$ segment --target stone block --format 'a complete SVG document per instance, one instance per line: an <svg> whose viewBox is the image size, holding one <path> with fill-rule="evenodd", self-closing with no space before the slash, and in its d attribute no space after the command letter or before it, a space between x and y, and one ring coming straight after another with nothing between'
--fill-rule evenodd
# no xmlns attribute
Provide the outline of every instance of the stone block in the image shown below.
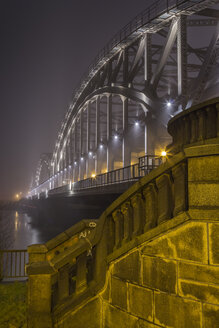
<svg viewBox="0 0 219 328"><path fill-rule="evenodd" d="M179 278L179 295L188 298L192 298L196 300L202 301L219 305L219 287L211 285L196 282L190 281L180 280Z"/></svg>
<svg viewBox="0 0 219 328"><path fill-rule="evenodd" d="M115 327L124 328L138 328L138 322L137 318L133 316L128 314L128 313L118 309L112 306L107 303L103 303L103 327L106 328L111 328ZM87 327L91 327L87 325L83 327ZM97 325L96 328L98 327Z"/></svg>
<svg viewBox="0 0 219 328"><path fill-rule="evenodd" d="M101 321L101 304L100 300L97 298L81 307L76 311L72 312L65 316L62 320L58 322L57 327L68 328L79 328L84 327L95 328L100 327Z"/></svg>
<svg viewBox="0 0 219 328"><path fill-rule="evenodd" d="M182 259L194 261L204 263L208 263L207 240L207 227L206 223L198 222L189 222L180 226L173 231L168 232L164 235L152 241L147 243L145 247L142 249L142 253L146 255L156 255L160 257L170 258L175 259Z"/></svg>
<svg viewBox="0 0 219 328"><path fill-rule="evenodd" d="M189 206L192 207L214 207L219 205L219 184L207 183L201 183L199 184L190 182L188 188Z"/></svg>
<svg viewBox="0 0 219 328"><path fill-rule="evenodd" d="M178 277L184 280L186 279L191 280L202 282L204 282L214 284L219 284L219 267L206 265L200 265L192 263L186 262L179 262L178 273Z"/></svg>
<svg viewBox="0 0 219 328"><path fill-rule="evenodd" d="M165 327L182 328L201 328L201 304L198 302L183 299L183 298L165 293L155 292L155 316L154 323Z"/></svg>
<svg viewBox="0 0 219 328"><path fill-rule="evenodd" d="M125 280L132 282L139 283L140 279L140 263L138 250L124 257L119 261L114 264L112 272L113 275Z"/></svg>
<svg viewBox="0 0 219 328"><path fill-rule="evenodd" d="M112 276L111 283L111 292L112 304L116 306L120 307L126 310L127 310L127 283L119 279Z"/></svg>
<svg viewBox="0 0 219 328"><path fill-rule="evenodd" d="M219 233L219 223L210 223L209 226L209 256L210 264L219 264L219 237L218 239Z"/></svg>
<svg viewBox="0 0 219 328"><path fill-rule="evenodd" d="M203 328L215 328L219 326L219 306L215 306L210 304L203 304Z"/></svg>
<svg viewBox="0 0 219 328"><path fill-rule="evenodd" d="M172 293L176 293L176 262L175 262L171 260L161 259L156 257L152 257L146 256L147 257L143 257L143 285L152 288Z"/></svg>
<svg viewBox="0 0 219 328"><path fill-rule="evenodd" d="M219 156L205 156L203 157L193 158L189 158L188 161L188 181L214 181L218 180L219 174Z"/></svg>
<svg viewBox="0 0 219 328"><path fill-rule="evenodd" d="M152 290L141 287L135 285L129 284L128 288L129 292L129 312L135 316L145 319L149 321L153 321L152 315L153 303L153 292Z"/></svg>

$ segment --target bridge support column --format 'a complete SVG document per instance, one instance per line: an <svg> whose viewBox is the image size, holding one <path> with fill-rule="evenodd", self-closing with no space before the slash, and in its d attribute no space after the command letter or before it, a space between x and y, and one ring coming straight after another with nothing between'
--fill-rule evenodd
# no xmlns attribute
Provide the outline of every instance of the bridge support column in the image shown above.
<svg viewBox="0 0 219 328"><path fill-rule="evenodd" d="M112 152L112 115L112 96L111 94L107 96L107 170L108 172L112 170L113 170L114 166Z"/></svg>
<svg viewBox="0 0 219 328"><path fill-rule="evenodd" d="M148 154L153 155L155 152L155 136L154 132L155 130L153 126L154 124L154 119L153 121L152 116L148 111L145 121L145 150L146 154Z"/></svg>
<svg viewBox="0 0 219 328"><path fill-rule="evenodd" d="M90 167L89 163L90 159L89 155L90 149L90 102L88 102L87 111L87 122L86 122L87 127L86 136L87 134L86 146L86 150L87 154L86 159L87 157L86 162L86 178L88 178L90 174Z"/></svg>
<svg viewBox="0 0 219 328"><path fill-rule="evenodd" d="M127 138L128 126L128 98L124 98L122 99L123 103L123 136L122 151L123 167L130 165L131 159L131 154L129 144L129 142Z"/></svg>
<svg viewBox="0 0 219 328"><path fill-rule="evenodd" d="M98 96L96 99L96 112L95 129L95 147L96 151L95 162L95 174L99 174L98 162L99 156L98 156L99 151L98 146L99 148L100 128L100 99Z"/></svg>
<svg viewBox="0 0 219 328"><path fill-rule="evenodd" d="M177 23L178 24L177 39L177 60L178 82L178 97L181 97L182 99L179 106L178 110L181 110L185 109L186 104L187 82L187 42L186 27L187 29L186 20L186 16L182 15L181 15Z"/></svg>
<svg viewBox="0 0 219 328"><path fill-rule="evenodd" d="M81 109L80 118L80 139L79 143L80 141L79 148L80 146L79 157L79 180L82 180L84 178L84 174L85 160L83 152L83 109Z"/></svg>
<svg viewBox="0 0 219 328"><path fill-rule="evenodd" d="M146 119L147 115L147 111L145 114L144 130L144 140L145 138L144 143L144 147L145 155L149 154L148 151L148 128Z"/></svg>

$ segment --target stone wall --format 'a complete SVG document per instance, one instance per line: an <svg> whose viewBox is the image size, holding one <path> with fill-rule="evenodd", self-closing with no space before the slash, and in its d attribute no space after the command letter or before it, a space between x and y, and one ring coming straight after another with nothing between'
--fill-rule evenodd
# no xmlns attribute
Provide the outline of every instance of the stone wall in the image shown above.
<svg viewBox="0 0 219 328"><path fill-rule="evenodd" d="M164 233L160 236L146 242L142 246L113 263L110 268L111 273L108 282L107 291L102 295L103 327L160 327L210 328L217 327L219 322L219 284L218 247L216 237L218 233L219 225L214 219L204 220L200 218L183 223L179 226Z"/></svg>

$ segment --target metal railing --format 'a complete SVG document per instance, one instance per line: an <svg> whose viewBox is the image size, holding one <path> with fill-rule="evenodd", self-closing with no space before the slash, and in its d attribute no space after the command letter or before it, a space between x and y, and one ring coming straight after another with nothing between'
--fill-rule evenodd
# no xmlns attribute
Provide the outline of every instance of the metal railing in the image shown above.
<svg viewBox="0 0 219 328"><path fill-rule="evenodd" d="M162 162L161 157L153 155L146 155L138 158L138 163L122 168L116 169L105 173L99 174L94 177L91 177L71 183L66 184L52 189L48 191L48 196L53 196L63 194L70 194L71 191L76 192L85 189L119 183L130 181L136 181L142 177L150 173L150 171L158 167ZM41 191L40 198L46 198L46 193ZM34 197L37 198L37 196Z"/></svg>
<svg viewBox="0 0 219 328"><path fill-rule="evenodd" d="M136 181L147 174L152 170L159 166L162 161L160 157L152 155L147 155L139 158L138 163L122 168L117 169L106 173L100 174L94 177L89 178L75 182L72 186L72 191L78 191L84 189L96 187L100 186L104 186L112 184L121 183L129 181Z"/></svg>
<svg viewBox="0 0 219 328"><path fill-rule="evenodd" d="M16 279L23 278L27 277L25 269L25 265L27 264L28 260L28 255L27 250L0 250L0 280L3 279L8 279L12 278Z"/></svg>

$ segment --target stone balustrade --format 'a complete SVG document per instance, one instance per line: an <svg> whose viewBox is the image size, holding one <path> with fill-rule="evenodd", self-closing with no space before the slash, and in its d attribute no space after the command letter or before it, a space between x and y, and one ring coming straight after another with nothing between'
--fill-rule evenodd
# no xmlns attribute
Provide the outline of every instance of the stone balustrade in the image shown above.
<svg viewBox="0 0 219 328"><path fill-rule="evenodd" d="M141 237L150 230L159 226L195 206L192 193L193 183L188 180L188 159L194 155L185 154L184 150L189 145L208 143L208 139L216 138L218 131L218 108L219 100L217 99L180 114L169 123L168 129L173 137L173 144L168 148L174 156L170 156L166 162L136 183L108 207L99 219L96 228L92 229L96 222L91 223L83 221L80 226L74 226L53 240L44 245L31 245L28 250L30 259L27 271L29 277L28 288L28 327L34 328L38 327L45 328L54 326L68 309L72 309L90 297L94 296L103 288L106 278L106 274L109 263L139 244ZM213 122L212 130L208 126Z"/></svg>
<svg viewBox="0 0 219 328"><path fill-rule="evenodd" d="M214 138L216 139L219 135L219 98L217 98L200 104L192 107L188 110L182 112L171 119L168 124L168 131L173 139L173 143L167 147L169 153L175 154L183 149L192 145L199 145L211 142L212 144ZM208 140L211 139L211 141Z"/></svg>
<svg viewBox="0 0 219 328"><path fill-rule="evenodd" d="M35 317L36 323L29 327L35 327L40 324L43 328L45 321L50 322L50 327L52 327L52 313L57 316L68 305L74 306L87 297L92 295L103 286L106 272L106 260L107 256L114 255L119 250L127 247L131 248L133 243L137 237L183 211L187 208L186 191L186 161L179 158L177 161L170 164L166 163L136 184L114 202L103 214L99 220L96 228L91 233L81 231L71 236L75 232L75 228L69 229L44 245L33 245L28 248L30 258L30 262L27 268L29 279L29 285L35 288L29 288L29 319L32 323ZM40 301L40 296L44 299L44 305L41 314L35 303ZM37 287L39 284L44 291L42 297ZM41 317L43 322L38 323Z"/></svg>

